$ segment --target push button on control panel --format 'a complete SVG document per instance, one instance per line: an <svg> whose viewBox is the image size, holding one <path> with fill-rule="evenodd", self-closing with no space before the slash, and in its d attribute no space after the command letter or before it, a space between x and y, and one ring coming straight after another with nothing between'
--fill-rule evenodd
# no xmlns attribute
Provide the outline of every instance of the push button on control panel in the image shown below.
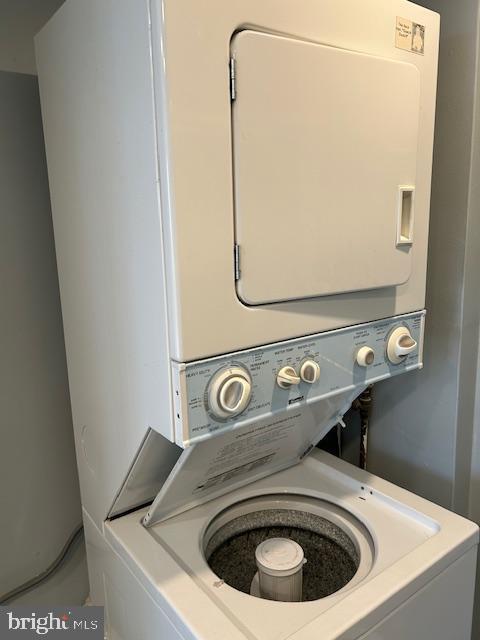
<svg viewBox="0 0 480 640"><path fill-rule="evenodd" d="M367 367L373 364L375 360L375 352L371 347L365 346L359 349L356 355L356 362L359 366L363 367Z"/></svg>

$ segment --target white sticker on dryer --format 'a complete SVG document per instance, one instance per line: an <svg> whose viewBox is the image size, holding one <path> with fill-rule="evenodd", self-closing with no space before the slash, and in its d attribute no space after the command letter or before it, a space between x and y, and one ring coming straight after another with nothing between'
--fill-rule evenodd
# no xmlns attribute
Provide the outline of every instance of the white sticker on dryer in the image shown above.
<svg viewBox="0 0 480 640"><path fill-rule="evenodd" d="M424 55L425 41L425 26L401 17L397 17L396 24L395 46L400 49L406 50L417 54Z"/></svg>

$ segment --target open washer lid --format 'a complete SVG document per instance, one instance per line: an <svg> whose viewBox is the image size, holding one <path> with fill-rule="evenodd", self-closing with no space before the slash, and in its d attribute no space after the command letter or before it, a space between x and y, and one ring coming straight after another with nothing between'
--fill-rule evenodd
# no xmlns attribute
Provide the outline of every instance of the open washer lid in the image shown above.
<svg viewBox="0 0 480 640"><path fill-rule="evenodd" d="M149 526L250 483L300 462L342 417L350 407L353 399L363 390L357 387L310 405L301 406L299 410L281 414L222 434L190 446L183 451L143 520L144 526ZM162 461L156 457L155 470L162 466Z"/></svg>
<svg viewBox="0 0 480 640"><path fill-rule="evenodd" d="M399 285L410 277L420 96L419 71L411 64L277 35L246 30L235 35L231 45L235 88L232 103L233 159L238 296L247 304L254 305Z"/></svg>

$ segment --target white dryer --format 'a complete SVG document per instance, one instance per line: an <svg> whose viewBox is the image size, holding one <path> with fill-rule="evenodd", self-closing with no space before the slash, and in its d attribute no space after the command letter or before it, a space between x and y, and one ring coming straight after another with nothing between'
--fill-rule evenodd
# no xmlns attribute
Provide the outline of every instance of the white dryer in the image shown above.
<svg viewBox="0 0 480 640"><path fill-rule="evenodd" d="M471 589L477 540L474 526L392 486L315 451L315 445L342 417L354 398L370 383L422 367L426 264L438 48L439 16L404 0L144 0L67 0L36 38L36 46L75 435L93 601L106 603L111 638L145 638L324 638L399 637L399 627L426 638L451 638L451 620L459 618L456 637L467 639L471 615ZM249 536L260 544L278 536L295 555L295 593L307 602L273 602L265 598L265 576L279 577L270 566L271 547L262 547L263 569L252 577L252 546L242 544ZM242 567L247 556L249 568L240 581L224 570L228 557ZM236 553L225 552L235 537Z"/></svg>

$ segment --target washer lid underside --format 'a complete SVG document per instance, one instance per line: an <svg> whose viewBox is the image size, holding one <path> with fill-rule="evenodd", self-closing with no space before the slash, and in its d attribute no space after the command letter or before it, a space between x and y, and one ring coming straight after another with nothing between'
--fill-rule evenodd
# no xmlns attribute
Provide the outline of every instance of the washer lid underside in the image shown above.
<svg viewBox="0 0 480 640"><path fill-rule="evenodd" d="M144 526L149 526L283 469L290 467L301 461L342 417L362 388L357 387L316 403L299 407L298 411L292 411L234 429L213 438L194 444L183 451L144 518ZM154 463L157 468L162 462L157 458ZM143 468L142 475L146 478L146 472Z"/></svg>

